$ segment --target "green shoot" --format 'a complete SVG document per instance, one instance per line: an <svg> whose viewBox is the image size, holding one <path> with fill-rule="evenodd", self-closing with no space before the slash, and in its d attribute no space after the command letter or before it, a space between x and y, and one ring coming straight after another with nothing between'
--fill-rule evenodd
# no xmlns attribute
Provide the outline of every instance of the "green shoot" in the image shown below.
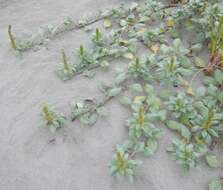
<svg viewBox="0 0 223 190"><path fill-rule="evenodd" d="M63 62L64 66L64 70L69 71L69 68L66 55L64 50L61 51L62 53Z"/></svg>
<svg viewBox="0 0 223 190"><path fill-rule="evenodd" d="M81 57L84 56L85 51L83 45L80 45L79 52L79 54Z"/></svg>
<svg viewBox="0 0 223 190"><path fill-rule="evenodd" d="M10 40L10 44L13 49L16 50L17 50L16 42L16 38L14 37L12 33L12 29L11 25L8 25L8 35Z"/></svg>
<svg viewBox="0 0 223 190"><path fill-rule="evenodd" d="M74 75L75 69L68 63L67 58L67 57L64 50L61 51L62 57L62 64L61 64L59 69L58 71L58 75L63 81L70 80Z"/></svg>

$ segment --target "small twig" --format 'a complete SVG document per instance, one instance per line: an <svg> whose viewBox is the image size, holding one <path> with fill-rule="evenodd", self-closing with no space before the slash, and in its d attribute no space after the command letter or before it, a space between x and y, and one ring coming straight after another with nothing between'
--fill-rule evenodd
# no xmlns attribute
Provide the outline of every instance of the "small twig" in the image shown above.
<svg viewBox="0 0 223 190"><path fill-rule="evenodd" d="M197 71L193 76L190 82L191 87L192 85L192 84L195 79L198 75L199 74L205 69L201 69Z"/></svg>
<svg viewBox="0 0 223 190"><path fill-rule="evenodd" d="M56 142L56 138L53 138L49 140L48 143L48 144L55 143Z"/></svg>
<svg viewBox="0 0 223 190"><path fill-rule="evenodd" d="M129 156L131 158L132 158L136 155L137 151L133 151Z"/></svg>

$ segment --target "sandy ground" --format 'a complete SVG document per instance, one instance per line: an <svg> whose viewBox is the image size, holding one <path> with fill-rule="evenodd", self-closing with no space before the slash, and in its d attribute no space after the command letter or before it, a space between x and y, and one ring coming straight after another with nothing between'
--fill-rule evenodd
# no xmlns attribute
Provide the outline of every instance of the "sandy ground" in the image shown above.
<svg viewBox="0 0 223 190"><path fill-rule="evenodd" d="M110 177L108 166L116 143L120 143L128 136L124 125L126 119L130 113L115 101L110 102L107 106L111 115L107 118L99 120L95 126L91 127L81 126L79 122L72 123L53 135L48 130L37 128L40 118L40 111L43 103L48 102L61 112L69 113L68 105L71 100L95 97L99 99L102 95L97 90L97 81L110 81L114 73L114 67L109 73L97 72L97 76L91 80L80 77L66 83L60 81L54 73L60 59L60 49L64 47L69 54L81 44L89 44L89 35L82 31L69 32L50 42L48 48L42 48L38 51L29 51L24 54L22 60L15 56L8 46L8 40L6 30L7 25L11 24L15 33L20 35L37 31L38 27L53 23L61 22L64 17L70 15L78 19L83 15L94 12L98 9L118 5L119 0L83 0L79 1L69 0L0 0L0 118L0 190L136 190L203 190L207 188L208 181L219 176L221 170L211 170L202 165L188 174L182 174L181 170L170 158L166 153L165 149L175 135L168 132L160 141L160 148L156 155L150 158L141 158L145 162L137 171L137 176L133 185L126 182L119 183ZM122 61L115 64L126 64ZM54 142L48 143L53 138Z"/></svg>

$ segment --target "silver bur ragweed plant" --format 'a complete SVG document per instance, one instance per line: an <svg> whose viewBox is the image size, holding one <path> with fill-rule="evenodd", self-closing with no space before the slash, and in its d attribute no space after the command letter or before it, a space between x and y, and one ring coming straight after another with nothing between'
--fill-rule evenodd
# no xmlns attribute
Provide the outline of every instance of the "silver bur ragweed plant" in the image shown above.
<svg viewBox="0 0 223 190"><path fill-rule="evenodd" d="M94 34L92 39L94 46L92 51L89 51L85 49L82 44L80 47L77 51L77 55L78 59L77 63L73 64L71 69L70 67L70 70L69 75L64 77L67 80L78 74L82 74L89 77L93 76L94 72L93 70L100 67L100 68L105 69L104 70L108 68L109 64L108 60L121 57L125 57L124 54L130 52L134 52L135 50L133 43L130 41L124 41L120 36L119 32L115 31L112 31L111 34L105 35L101 33L97 27L96 30ZM60 72L62 76L61 78L63 79L63 71L67 71L66 67L63 67L62 71L62 73L60 69ZM67 64L63 64L63 66L67 66Z"/></svg>
<svg viewBox="0 0 223 190"><path fill-rule="evenodd" d="M189 12L188 16L189 16L185 23L186 23L187 29L195 34L196 38L195 41L203 43L201 42L203 42L209 38L210 32L212 29L214 24L218 19L218 17L223 13L219 13L222 12L218 8L219 5L213 1L208 2L208 3L204 1L197 2L193 1L195 2L190 1L188 5L188 12Z"/></svg>
<svg viewBox="0 0 223 190"><path fill-rule="evenodd" d="M62 62L58 71L58 74L60 78L64 81L69 80L74 76L74 71L75 73L73 66L68 63L67 57L64 50L61 50L62 58Z"/></svg>
<svg viewBox="0 0 223 190"><path fill-rule="evenodd" d="M201 109L203 109L200 116L200 119L197 125L193 126L192 131L195 132L197 137L201 139L206 143L209 145L212 143L215 138L219 138L221 133L223 130L223 125L222 123L223 119L223 115L222 113L218 113L214 110L206 109L204 107Z"/></svg>
<svg viewBox="0 0 223 190"><path fill-rule="evenodd" d="M143 152L145 156L153 155L156 151L158 147L157 139L158 140L161 136L163 131L159 128L155 127L154 122L151 118L150 120L150 115L145 113L144 107L142 106L141 105L138 112L133 114L134 115L127 120L127 125L129 128L129 140L133 145L135 151L138 152Z"/></svg>
<svg viewBox="0 0 223 190"><path fill-rule="evenodd" d="M52 25L53 24L49 24L45 27L41 27L38 31L38 32L25 39L21 39L23 38L17 40L17 49L21 52L28 50L37 46L45 45L51 40L57 37L58 35L63 34L68 31L75 30L79 30L97 22L101 20L110 18L111 19L124 18L129 15L128 14L131 9L128 6L127 8L122 5L119 6L115 8L104 10L99 10L96 14L83 17L82 18L81 20L77 21L70 17L65 17L61 23Z"/></svg>
<svg viewBox="0 0 223 190"><path fill-rule="evenodd" d="M74 76L80 74L84 73L86 71L91 70L95 68L99 67L97 59L94 57L92 53L87 52L87 51L82 44L77 51L78 61L78 63L73 65L74 75Z"/></svg>
<svg viewBox="0 0 223 190"><path fill-rule="evenodd" d="M87 66L88 65L93 64L95 63L95 59L94 61L92 54L91 56L84 47L82 44L77 51L77 53L79 57L80 63L77 65L82 68Z"/></svg>
<svg viewBox="0 0 223 190"><path fill-rule="evenodd" d="M91 76L90 72L97 68L107 68L111 65L110 61L116 58L120 61L124 58L131 60L127 68L118 69L113 82L109 85L101 84L99 89L104 93L104 98L98 101L91 98L72 103L70 116L72 121L79 119L82 124L94 125L99 117L108 115L105 104L112 99L118 98L120 102L133 112L127 120L128 138L115 150L110 166L112 175L118 178L129 178L132 182L135 170L139 163L136 159L138 155L151 156L157 151L159 139L163 132L162 128L163 124L178 134L181 139L174 141L168 151L182 168L186 171L197 166L204 154L209 163L213 157L208 156L207 152L216 141L220 142L222 137L223 121L222 109L223 101L223 77L221 56L222 46L222 38L221 34L222 24L222 5L215 1L194 0L184 1L173 1L177 4L166 4L153 0L147 0L141 4L132 4L130 8L123 7L100 13L97 18L85 19L77 23L69 18L65 20L61 27L49 26L40 40L51 39L59 33L76 28L81 28L98 21L102 18L107 18L103 29L96 28L93 32L90 49L86 49L81 45L77 52L77 60L71 62L67 60L66 54L62 50L62 65L58 73L62 80L68 80L79 74ZM46 107L43 112L44 125L57 130L60 125L58 115ZM211 50L211 59L207 61L212 64L207 66L203 63L199 67L195 60L200 54L202 47L208 49L208 43ZM204 71L211 71L208 76L199 75L204 86L194 89L192 83L199 74ZM183 93L181 87L186 87L187 77L192 77L191 82L187 84L192 88ZM191 32L191 37L187 39L181 29L185 30L185 25ZM27 47L33 47L37 42L31 44L27 43ZM17 50L21 47L16 39ZM141 51L140 47L146 48L145 52ZM172 85L176 91L172 92ZM111 23L115 28L111 29ZM170 93L164 93L165 89ZM160 101L162 96L164 102ZM194 73L198 68L198 72Z"/></svg>
<svg viewBox="0 0 223 190"><path fill-rule="evenodd" d="M223 126L221 123L223 116L221 113L214 108L209 108L205 102L207 100L199 101L192 101L191 98L187 98L186 95L182 96L182 94L178 94L176 98L174 97L170 97L170 101L168 102L171 113L172 111L171 116L179 121L168 121L167 124L168 128L180 132L181 136L188 140L191 140L190 137L193 137L192 141L196 141L197 138L201 140L208 145L210 145L214 139L219 137L223 128Z"/></svg>
<svg viewBox="0 0 223 190"><path fill-rule="evenodd" d="M135 169L136 171L137 166L141 164L141 162L136 160L132 159L128 152L122 147L121 146L117 146L116 151L112 159L110 166L111 175L121 180L126 177L132 182L135 174Z"/></svg>
<svg viewBox="0 0 223 190"><path fill-rule="evenodd" d="M152 78L150 73L149 70L149 69L143 61L139 61L141 60L137 57L131 62L130 63L128 69L128 73L135 78L146 80L150 80Z"/></svg>
<svg viewBox="0 0 223 190"><path fill-rule="evenodd" d="M167 103L168 108L171 112L171 114L174 118L179 120L182 123L186 125L191 125L196 118L197 117L197 113L194 107L193 106L193 102L191 98L186 96L186 94L184 93L178 93L176 97L172 96L170 97L168 102Z"/></svg>
<svg viewBox="0 0 223 190"><path fill-rule="evenodd" d="M135 113L132 118L128 119L129 132L130 136L131 137L136 138L140 138L142 136L143 132L145 132L149 126L150 122L149 124L148 119L149 118L145 117L145 111L143 106L142 105L139 109L138 113Z"/></svg>
<svg viewBox="0 0 223 190"><path fill-rule="evenodd" d="M162 44L160 48L160 54L157 59L158 59L157 63L158 65L157 74L156 78L163 83L169 83L174 85L178 85L180 84L179 77L187 76L192 74L193 72L192 68L193 68L190 60L187 55L190 51L182 45L182 43L180 39L175 39L173 42L173 47Z"/></svg>
<svg viewBox="0 0 223 190"><path fill-rule="evenodd" d="M143 42L149 46L151 46L153 44L158 42L159 43L165 43L164 37L165 37L163 29L158 27L159 28L146 29L148 30L142 31L144 32L139 31L137 37L142 38Z"/></svg>
<svg viewBox="0 0 223 190"><path fill-rule="evenodd" d="M129 130L129 135L127 141L121 146L122 154L117 154L120 152L118 151L114 154L112 162L112 166L117 165L121 159L120 155L123 155L122 158L132 158L138 154L141 153L146 156L151 156L157 151L158 145L158 140L162 135L162 129L156 126L165 119L165 113L162 109L160 100L156 97L155 92L152 86L148 85L144 87L139 84L135 83L129 87L132 93L143 93L146 95L139 96L135 96L133 101L129 98L125 96L122 96L121 102L126 105L130 106L133 111L133 113L127 121L127 126ZM116 171L115 174L120 175L121 169L118 170L117 168L121 168L116 166L111 170ZM124 175L122 171L121 177L129 177L128 175ZM131 181L134 173L134 169L131 173Z"/></svg>
<svg viewBox="0 0 223 190"><path fill-rule="evenodd" d="M186 95L181 93L174 97L170 97L170 101L167 103L170 110L171 111L170 116L178 121L171 120L167 121L166 124L168 128L179 133L183 140L181 141L174 141L170 149L168 150L179 164L181 164L184 170L188 170L193 167L197 165L200 155L203 155L207 153L208 148L212 146L219 138L222 134L223 127L222 122L223 117L222 113L217 111L219 108L208 107L206 101L208 100L204 98L201 100L196 100L186 96Z"/></svg>
<svg viewBox="0 0 223 190"><path fill-rule="evenodd" d="M191 168L195 168L199 163L199 159L204 153L205 152L201 152L194 144L188 144L184 142L179 140L175 140L172 144L167 150L171 155L174 160L181 166L184 172L188 172Z"/></svg>
<svg viewBox="0 0 223 190"><path fill-rule="evenodd" d="M132 52L134 51L134 47L132 45L129 41L125 41L121 39L121 35L119 30L113 30L109 33L106 35L101 32L100 32L98 28L96 28L96 30L94 34L93 35L92 41L94 45L94 50L93 48L92 54L98 62L99 63L104 60L109 59L109 58L112 59L116 58L121 57L127 52Z"/></svg>
<svg viewBox="0 0 223 190"><path fill-rule="evenodd" d="M51 132L55 132L56 130L60 128L64 125L66 121L66 117L62 114L58 114L53 111L47 104L45 104L42 109L42 120L39 126L41 127L45 127L49 128Z"/></svg>

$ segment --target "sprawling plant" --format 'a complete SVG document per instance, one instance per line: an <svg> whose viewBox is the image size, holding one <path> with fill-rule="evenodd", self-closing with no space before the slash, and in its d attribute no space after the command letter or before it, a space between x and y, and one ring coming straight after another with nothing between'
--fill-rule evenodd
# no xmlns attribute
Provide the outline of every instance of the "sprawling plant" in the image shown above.
<svg viewBox="0 0 223 190"><path fill-rule="evenodd" d="M200 113L200 117L198 122L197 125L193 126L192 131L195 132L196 132L196 137L200 138L201 139L205 142L210 145L213 141L214 138L219 138L221 133L223 130L223 126L222 122L223 118L223 114L219 113L218 113L214 110L208 109L203 106L200 106Z"/></svg>
<svg viewBox="0 0 223 190"><path fill-rule="evenodd" d="M128 177L130 181L133 181L134 174L137 167L142 162L132 159L128 152L123 147L119 146L117 146L117 148L110 165L111 175L119 179L123 179L124 177Z"/></svg>
<svg viewBox="0 0 223 190"><path fill-rule="evenodd" d="M175 140L172 144L168 149L168 151L176 162L181 165L182 168L184 172L186 172L193 168L197 166L199 162L199 157L201 157L202 156L204 152L199 150L200 149L195 146L197 145L192 144L188 144L179 140Z"/></svg>
<svg viewBox="0 0 223 190"><path fill-rule="evenodd" d="M12 48L18 51L23 51L32 47L46 43L57 35L66 31L85 27L100 20L104 19L104 29L97 28L93 31L90 49L81 45L76 52L74 61L69 61L64 50L62 50L62 63L57 73L62 80L68 80L79 74L87 76L93 76L93 70L97 68L109 68L109 62L115 58L119 58L120 63L125 57L130 61L127 67L117 69L113 83L108 85L101 82L99 87L104 96L101 100L91 98L71 103L71 111L70 115L71 121L79 119L82 124L94 125L99 117L107 115L106 103L115 98L132 111L126 122L128 133L127 139L116 148L110 165L111 175L120 179L127 177L132 181L137 167L140 163L137 159L137 155L151 156L157 151L159 138L163 135L162 123L177 134L179 140L174 140L168 150L168 151L185 172L198 165L205 154L207 164L216 168L219 164L215 156L207 152L222 139L223 123L222 107L223 103L223 52L223 15L221 2L216 0L208 1L203 0L171 1L170 5L153 0L147 0L141 4L133 3L129 8L121 7L101 12L94 17L81 20L77 23L71 18L66 18L60 26L49 26L36 36L27 40L20 40L13 35L9 25L8 32ZM46 105L43 108L43 118L42 125L47 126L53 131L63 126L66 117L57 114ZM202 48L210 49L210 59L202 63L199 52ZM201 76L202 87L194 89L194 83L197 76L204 72L207 76ZM190 39L186 39L180 30L185 26L191 33ZM191 77L191 83L187 82L187 77ZM163 88L171 92L165 94ZM147 49L141 52L141 46ZM115 29L110 28L115 25ZM213 183L211 187L217 185ZM176 89L174 93L172 89Z"/></svg>
<svg viewBox="0 0 223 190"><path fill-rule="evenodd" d="M167 126L171 129L180 132L182 136L188 140L191 140L191 136L193 137L191 141L196 141L196 139L200 139L201 140L208 145L210 145L214 139L215 138L219 138L222 130L223 130L223 126L221 122L222 122L223 116L216 108L210 107L205 103L205 99L204 98L202 103L202 101L191 101L189 102L185 96L183 99L180 93L175 99L175 97L171 97L169 102L168 102L170 110L171 110L172 114L171 115L179 122L173 121L168 121Z"/></svg>
<svg viewBox="0 0 223 190"><path fill-rule="evenodd" d="M143 106L141 106L138 112L134 113L132 117L130 117L127 121L127 125L129 128L129 139L136 152L143 152L145 156L146 155L153 155L156 151L158 147L158 145L157 141L160 137L162 133L162 130L154 125L154 118L151 117L154 115L147 113L149 114L146 114Z"/></svg>
<svg viewBox="0 0 223 190"><path fill-rule="evenodd" d="M102 69L106 69L109 65L109 64L108 60L112 58L125 57L124 55L128 53L131 55L135 50L134 46L132 42L123 40L120 35L121 35L119 30L115 30L111 31L108 35L104 35L97 27L94 34L93 32L92 40L94 47L92 51L87 50L82 44L79 49L77 51L77 61L75 61L75 64L68 64L66 60L67 60L66 57L62 51L63 62L63 66L61 70L61 67L58 72L62 79L65 80L71 79L74 76L82 73L87 76L90 77L94 74L92 70L101 67Z"/></svg>
<svg viewBox="0 0 223 190"><path fill-rule="evenodd" d="M161 2L154 0L146 0L144 5L140 7L140 13L139 17L145 22L149 20L150 18L151 20L151 16L156 16L158 18L160 17L161 11L162 10L169 7L165 7L165 5Z"/></svg>
<svg viewBox="0 0 223 190"><path fill-rule="evenodd" d="M155 43L161 43L165 42L164 40L165 38L163 37L165 37L163 29L159 27L155 28L149 29L143 31L139 31L137 35L137 37L142 38L143 42L149 46L150 46Z"/></svg>
<svg viewBox="0 0 223 190"><path fill-rule="evenodd" d="M65 81L71 79L73 76L75 71L72 65L68 62L67 57L64 50L61 51L62 57L62 62L59 68L58 73L59 77L63 80Z"/></svg>
<svg viewBox="0 0 223 190"><path fill-rule="evenodd" d="M41 121L39 126L42 127L46 127L50 129L50 131L54 132L58 129L62 127L65 123L66 122L66 118L63 114L59 114L55 113L47 104L43 106L42 111L42 121Z"/></svg>
<svg viewBox="0 0 223 190"><path fill-rule="evenodd" d="M28 50L37 46L45 45L52 39L56 37L60 34L62 34L68 31L74 30L78 30L86 27L94 23L107 18L109 17L114 18L121 17L125 17L129 11L129 8L124 8L121 4L119 7L105 10L103 11L98 11L95 15L87 16L83 17L83 19L76 21L72 18L68 16L64 18L62 23L55 25L49 24L48 26L40 28L37 33L30 35L30 37L26 39L20 38L16 40L17 48L20 52L22 52Z"/></svg>
<svg viewBox="0 0 223 190"><path fill-rule="evenodd" d="M208 101L216 98L214 98L206 95L205 91L202 93L198 93L198 97L192 98L193 97L188 97L184 94L180 93L174 97L170 97L170 99L167 103L168 107L171 112L170 116L175 120L167 120L166 124L168 128L176 132L180 135L181 141L178 140L173 142L170 149L168 150L173 156L176 161L181 164L184 170L188 170L193 167L197 165L200 156L206 154L208 149L215 145L215 143L219 140L223 130L222 119L223 121L223 115L217 105ZM201 89L197 91L202 91ZM207 90L203 88L203 86L202 89Z"/></svg>
<svg viewBox="0 0 223 190"><path fill-rule="evenodd" d="M77 53L79 58L79 62L76 66L75 64L75 70L77 70L77 71L85 68L86 67L90 66L88 65L92 65L96 64L97 60L96 59L92 54L88 53L86 49L85 49L83 45L81 45L79 49L78 48Z"/></svg>
<svg viewBox="0 0 223 190"><path fill-rule="evenodd" d="M132 60L133 61L129 63L128 72L129 74L135 78L140 78L144 80L149 80L151 78L149 69L146 65L145 62L141 61L137 56L136 58Z"/></svg>
<svg viewBox="0 0 223 190"><path fill-rule="evenodd" d="M163 83L169 83L175 85L181 84L180 83L179 77L191 75L193 73L192 66L190 60L187 56L189 52L189 50L183 47L180 39L175 39L173 42L173 47L162 44L160 50L160 54L157 59L157 65L158 67L156 71L156 79Z"/></svg>
<svg viewBox="0 0 223 190"><path fill-rule="evenodd" d="M173 96L169 98L169 101L167 102L168 108L171 112L173 117L176 119L177 119L182 123L186 125L190 124L192 122L196 119L197 115L197 111L195 109L193 105L193 102L191 98L186 96L186 94L184 93L178 93L176 97Z"/></svg>
<svg viewBox="0 0 223 190"><path fill-rule="evenodd" d="M166 116L166 112L162 109L162 105L160 99L156 95L154 90L152 86L146 84L143 88L139 83L133 83L129 88L132 93L145 93L141 96L136 96L132 99L126 96L122 96L120 99L120 102L125 105L130 106L134 113L127 120L127 125L129 132L128 139L124 142L122 146L126 155L130 155L131 158L135 157L137 154L141 153L146 156L150 156L154 154L157 150L158 146L158 140L162 135L163 133L161 128L156 125L158 125L165 120ZM117 152L116 152L113 157L116 158L115 160L117 163ZM134 170L130 172L132 177L134 174ZM114 158L111 165L114 165Z"/></svg>
<svg viewBox="0 0 223 190"><path fill-rule="evenodd" d="M213 24L218 18L221 14L222 13L220 9L219 10L220 4L217 3L221 1L215 1L195 0L189 0L187 3L183 4L177 9L176 9L174 14L173 12L173 17L181 24L186 24L187 28L191 31L197 32L197 37L199 37L199 40L204 40L207 36L208 38L208 32L210 31Z"/></svg>

